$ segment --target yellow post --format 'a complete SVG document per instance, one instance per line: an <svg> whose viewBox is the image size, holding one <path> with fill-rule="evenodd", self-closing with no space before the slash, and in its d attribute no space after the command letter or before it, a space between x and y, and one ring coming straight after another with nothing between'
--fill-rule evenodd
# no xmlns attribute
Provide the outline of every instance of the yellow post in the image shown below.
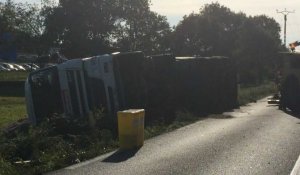
<svg viewBox="0 0 300 175"><path fill-rule="evenodd" d="M119 139L119 143L120 149L130 149L137 148L143 146L144 140L144 122L145 110L143 109L128 109L130 110L120 111L118 113L118 121Z"/></svg>

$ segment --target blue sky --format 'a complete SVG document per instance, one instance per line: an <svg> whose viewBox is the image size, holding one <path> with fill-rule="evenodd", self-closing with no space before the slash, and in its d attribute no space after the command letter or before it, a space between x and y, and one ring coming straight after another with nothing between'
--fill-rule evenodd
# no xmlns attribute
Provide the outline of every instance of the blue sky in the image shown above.
<svg viewBox="0 0 300 175"><path fill-rule="evenodd" d="M300 11L299 9L300 5L300 1L292 0L220 0L216 1L208 0L151 0L152 3L151 8L154 11L159 13L159 14L167 16L168 20L172 26L177 24L181 20L184 15L188 15L192 12L198 12L200 8L204 5L208 3L215 2L219 2L220 4L225 6L236 12L243 12L249 15L256 15L265 14L268 16L272 17L283 27L284 22L283 15L276 12L276 9L281 10L287 9L291 11L295 10L295 13L289 15L287 25L287 43L289 43L298 40L300 41ZM41 0L13 0L16 2L22 2L39 3ZM6 0L0 0L0 2L4 2Z"/></svg>

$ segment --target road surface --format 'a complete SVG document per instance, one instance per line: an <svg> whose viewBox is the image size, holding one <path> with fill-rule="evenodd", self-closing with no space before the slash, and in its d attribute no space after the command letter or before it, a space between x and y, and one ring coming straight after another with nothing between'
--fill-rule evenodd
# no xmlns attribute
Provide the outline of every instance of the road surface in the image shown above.
<svg viewBox="0 0 300 175"><path fill-rule="evenodd" d="M300 121L299 117L293 116L280 111L274 106L268 106L265 99L232 112L228 113L231 117L221 119L213 118L209 118L187 126L166 134L147 140L144 146L138 150L129 152L113 152L79 164L51 173L49 174L68 174L72 175L81 174L95 174L112 175L116 174L129 175L155 175L176 174L180 175L189 174L195 175L204 174L212 175L213 174L244 175L248 174L271 175L289 175L292 171L300 154Z"/></svg>

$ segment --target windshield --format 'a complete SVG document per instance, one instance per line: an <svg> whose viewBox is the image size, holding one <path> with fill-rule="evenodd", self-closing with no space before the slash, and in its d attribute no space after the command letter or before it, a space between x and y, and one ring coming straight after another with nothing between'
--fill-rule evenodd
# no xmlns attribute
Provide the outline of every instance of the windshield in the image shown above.
<svg viewBox="0 0 300 175"><path fill-rule="evenodd" d="M54 113L61 113L62 111L62 102L60 96L60 89L58 76L58 72L56 67L52 67L50 68L45 69L35 72L31 73L29 77L29 81L31 88L32 97L35 115L38 123L40 121L44 118L50 116Z"/></svg>

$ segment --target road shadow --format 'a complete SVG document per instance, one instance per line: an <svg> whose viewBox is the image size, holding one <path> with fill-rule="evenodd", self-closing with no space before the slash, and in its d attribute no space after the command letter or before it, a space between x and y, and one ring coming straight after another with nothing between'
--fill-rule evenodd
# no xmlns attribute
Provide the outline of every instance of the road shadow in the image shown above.
<svg viewBox="0 0 300 175"><path fill-rule="evenodd" d="M208 118L217 119L231 119L236 118L231 115L228 115L224 114L226 115L222 114L211 114L213 115L209 115Z"/></svg>
<svg viewBox="0 0 300 175"><path fill-rule="evenodd" d="M300 119L300 114L298 114L291 112L286 113L296 118Z"/></svg>
<svg viewBox="0 0 300 175"><path fill-rule="evenodd" d="M139 148L135 148L137 149L125 150L119 150L114 153L108 157L103 160L102 162L114 163L118 163L123 162L135 156L135 154L141 149Z"/></svg>
<svg viewBox="0 0 300 175"><path fill-rule="evenodd" d="M291 116L296 118L300 119L300 113L296 113L291 111L292 110L287 109L287 110L284 111L283 109L282 111ZM299 122L298 124L300 124Z"/></svg>

